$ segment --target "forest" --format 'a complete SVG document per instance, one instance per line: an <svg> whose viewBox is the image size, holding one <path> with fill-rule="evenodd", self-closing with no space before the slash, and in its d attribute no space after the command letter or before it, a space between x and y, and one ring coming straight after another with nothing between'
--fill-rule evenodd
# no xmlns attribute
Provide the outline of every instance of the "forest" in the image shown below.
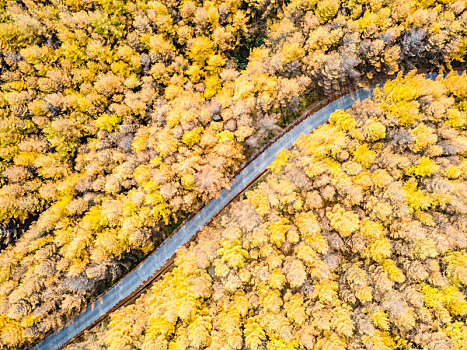
<svg viewBox="0 0 467 350"><path fill-rule="evenodd" d="M467 284L467 159L466 109L467 105L467 73L433 81L418 75L399 76L376 91L374 97L357 103L348 111L338 110L331 115L328 123L301 137L290 150L281 152L271 166L267 177L246 193L246 198L233 203L211 224L203 229L193 244L178 251L174 268L132 304L114 312L108 322L89 332L82 341L70 346L66 350L93 349L249 349L253 350L336 349L401 349L460 350L466 348L467 338L465 288Z"/></svg>
<svg viewBox="0 0 467 350"><path fill-rule="evenodd" d="M416 69L446 72L464 68L467 51L467 3L462 0L254 0L200 1L184 0L138 1L114 0L0 0L0 348L22 348L44 337L47 332L57 330L148 255L186 217L226 188L239 166L313 102ZM375 122L384 123L384 113L391 113L410 125L426 114L444 115L440 132L429 118L412 137L440 141L442 154L428 154L404 176L432 179L431 166L440 171L430 159L445 156L457 164L446 170L454 183L465 176L465 133L465 79L452 76L436 85L437 91L411 98L420 91L403 90L408 101L398 101L394 96L380 105L384 112L375 113ZM411 181L403 187L411 193L417 213L429 208L427 197ZM269 207L258 192L251 192L250 201L264 210ZM363 163L372 159L374 152L362 146L357 155ZM465 269L465 256L452 254L452 262ZM455 206L466 205L462 190L457 190ZM409 149L420 154L427 140ZM412 136L401 133L401 146ZM341 215L344 207L335 207L334 215ZM465 228L458 228L460 237L465 239ZM222 249L238 251L230 243ZM376 134L382 125L374 124Z"/></svg>

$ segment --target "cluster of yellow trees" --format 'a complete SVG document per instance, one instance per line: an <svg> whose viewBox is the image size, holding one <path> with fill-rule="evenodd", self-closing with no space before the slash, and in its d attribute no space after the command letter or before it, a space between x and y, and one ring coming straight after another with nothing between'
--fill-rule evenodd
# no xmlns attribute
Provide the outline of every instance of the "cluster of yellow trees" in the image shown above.
<svg viewBox="0 0 467 350"><path fill-rule="evenodd" d="M466 57L467 12L463 0L413 0L239 1L156 1L96 0L0 1L0 315L3 343L22 344L59 327L84 307L90 299L115 280L156 246L173 225L228 185L231 176L243 160L278 129L277 122L286 122L318 95L335 93L377 77L414 67L448 67ZM415 174L426 171L426 161L411 170Z"/></svg>
<svg viewBox="0 0 467 350"><path fill-rule="evenodd" d="M389 82L375 92L374 98L356 103L351 110L333 112L328 123L299 139L290 151L282 151L272 165L266 179L246 194L246 199L232 204L213 223L202 230L194 243L179 250L174 268L133 304L114 312L109 323L88 334L85 340L67 349L257 349L278 350L311 349L411 349L462 350L467 345L467 303L464 291L467 283L467 182L467 74L452 74L434 81L412 74Z"/></svg>

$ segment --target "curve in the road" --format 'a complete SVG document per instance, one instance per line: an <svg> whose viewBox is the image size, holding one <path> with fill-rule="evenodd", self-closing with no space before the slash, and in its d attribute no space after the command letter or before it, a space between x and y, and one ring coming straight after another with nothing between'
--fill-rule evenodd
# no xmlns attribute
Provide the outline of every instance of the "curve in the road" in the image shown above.
<svg viewBox="0 0 467 350"><path fill-rule="evenodd" d="M339 109L349 109L356 100L362 100L371 96L375 86L367 90L361 89L341 97L318 110L308 110L294 123L285 129L280 135L267 145L266 150L248 162L234 178L229 190L225 189L221 192L219 197L213 199L198 212L190 217L150 255L136 268L128 274L84 311L62 328L45 339L33 348L37 350L50 350L62 347L92 325L96 323L111 312L122 305L124 301L138 293L167 268L179 247L188 243L204 225L208 223L227 205L239 194L243 192L251 183L265 172L269 164L275 159L276 155L281 149L289 149L302 133L308 133L328 120L330 114ZM436 75L430 73L429 78L434 78Z"/></svg>

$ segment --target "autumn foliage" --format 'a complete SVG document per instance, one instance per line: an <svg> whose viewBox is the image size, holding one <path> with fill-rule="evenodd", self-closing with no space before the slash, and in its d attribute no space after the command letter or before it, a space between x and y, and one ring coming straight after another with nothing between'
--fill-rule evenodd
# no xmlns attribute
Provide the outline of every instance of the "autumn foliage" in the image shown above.
<svg viewBox="0 0 467 350"><path fill-rule="evenodd" d="M466 55L467 12L463 1L374 0L214 1L40 0L0 1L0 315L1 343L20 346L58 328L84 308L93 297L113 283L157 246L176 224L226 187L241 163L284 125L319 96L333 95L375 79L417 67L450 69L452 65L461 64ZM410 131L415 140L411 150L420 150L434 137L430 125ZM426 158L406 170L415 177L432 175L437 168ZM391 107L409 124L418 106L414 101ZM405 186L416 206L427 206L413 182ZM362 166L371 159L372 151L363 147L355 153ZM453 108L448 117L456 128L464 117ZM447 178L458 179L462 174L458 167L446 169ZM339 226L341 206L326 213ZM382 132L379 125L374 122L368 129L374 139ZM279 248L285 241L279 227L273 242ZM227 240L221 247L227 252L239 250L235 244ZM223 263L241 264L243 260L228 254ZM258 194L258 200L266 209L270 206Z"/></svg>
<svg viewBox="0 0 467 350"><path fill-rule="evenodd" d="M194 243L178 252L174 268L133 304L113 313L109 322L88 334L83 342L72 345L69 349L295 349L465 349L467 330L465 323L467 304L465 293L466 280L467 214L466 187L467 118L466 97L467 75L451 74L444 79L440 77L433 81L421 75L399 76L376 90L373 98L358 102L348 111L337 110L330 117L329 122L297 140L291 150L281 152L264 181L246 193L246 199L233 203L211 224L202 230Z"/></svg>

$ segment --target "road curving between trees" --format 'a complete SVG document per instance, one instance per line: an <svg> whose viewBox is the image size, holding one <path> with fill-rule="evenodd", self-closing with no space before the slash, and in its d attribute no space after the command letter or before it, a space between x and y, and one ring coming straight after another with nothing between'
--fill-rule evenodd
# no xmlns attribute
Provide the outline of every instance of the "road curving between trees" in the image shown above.
<svg viewBox="0 0 467 350"><path fill-rule="evenodd" d="M375 86L367 90L361 89L343 96L326 105L326 100L313 106L304 112L301 117L268 143L258 154L245 164L231 182L231 189L224 189L217 198L212 200L188 218L150 255L140 264L80 314L62 328L49 336L44 340L33 348L41 350L59 349L93 326L112 312L136 297L148 285L162 274L170 267L176 252L179 248L192 240L203 226L207 224L223 209L240 194L244 192L250 185L263 175L280 150L290 148L302 133L307 133L326 122L331 114L338 109L348 109L358 100L363 100L371 96ZM427 77L434 79L437 74L428 74Z"/></svg>

